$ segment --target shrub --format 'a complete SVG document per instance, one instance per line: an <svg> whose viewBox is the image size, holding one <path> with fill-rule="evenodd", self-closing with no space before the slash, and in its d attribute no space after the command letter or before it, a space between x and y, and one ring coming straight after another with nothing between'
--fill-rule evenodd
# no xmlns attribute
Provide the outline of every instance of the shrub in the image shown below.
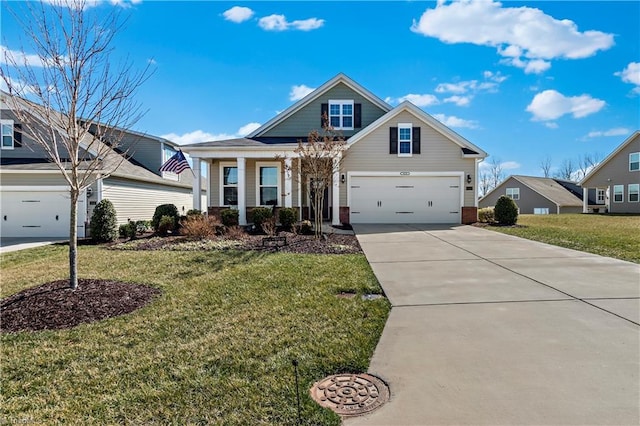
<svg viewBox="0 0 640 426"><path fill-rule="evenodd" d="M236 209L225 209L227 210L222 210L220 214L222 223L224 226L229 227L237 226L239 223L239 211Z"/></svg>
<svg viewBox="0 0 640 426"><path fill-rule="evenodd" d="M256 207L252 209L253 222L256 229L262 229L262 224L267 220L273 218L273 213L271 209L266 207Z"/></svg>
<svg viewBox="0 0 640 426"><path fill-rule="evenodd" d="M169 230L173 230L177 227L179 216L177 207L173 204L164 204L156 207L151 223L154 230L159 232L159 226L162 216L168 216L173 219L173 224Z"/></svg>
<svg viewBox="0 0 640 426"><path fill-rule="evenodd" d="M297 210L293 208L280 208L278 215L279 221L284 229L287 230L291 229L292 225L296 222L297 218Z"/></svg>
<svg viewBox="0 0 640 426"><path fill-rule="evenodd" d="M157 230L158 234L162 236L166 236L169 232L174 230L175 228L175 218L172 218L174 217L167 215L165 215L160 218Z"/></svg>
<svg viewBox="0 0 640 426"><path fill-rule="evenodd" d="M479 222L484 223L493 223L495 220L494 212L494 208L492 207L486 207L488 208L483 208L478 210L478 218Z"/></svg>
<svg viewBox="0 0 640 426"><path fill-rule="evenodd" d="M495 206L494 211L495 220L499 223L503 225L513 225L517 222L518 212L518 208L516 204L510 197L504 196L499 197L497 201Z"/></svg>
<svg viewBox="0 0 640 426"><path fill-rule="evenodd" d="M236 225L234 226L227 227L226 231L226 235L228 239L235 240L243 240L247 238L247 235L245 231L242 227Z"/></svg>
<svg viewBox="0 0 640 426"><path fill-rule="evenodd" d="M119 230L120 237L125 238L133 239L136 237L137 231L136 223L132 221L130 221L126 224L124 224L120 225Z"/></svg>
<svg viewBox="0 0 640 426"><path fill-rule="evenodd" d="M187 217L192 216L200 216L204 213L201 210L197 209L191 209L187 211L186 214Z"/></svg>
<svg viewBox="0 0 640 426"><path fill-rule="evenodd" d="M308 235L313 233L312 223L308 220L304 220L294 225L293 230L296 234Z"/></svg>
<svg viewBox="0 0 640 426"><path fill-rule="evenodd" d="M142 234L145 232L149 231L151 228L151 221L145 220L139 220L135 222L136 231L138 234Z"/></svg>
<svg viewBox="0 0 640 426"><path fill-rule="evenodd" d="M98 242L108 242L115 241L118 237L118 233L117 216L116 211L112 203L108 199L104 199L95 206L90 223L90 233L92 239Z"/></svg>
<svg viewBox="0 0 640 426"><path fill-rule="evenodd" d="M201 215L187 215L186 219L181 222L181 234L189 237L202 239L214 237L220 224L216 217L209 217Z"/></svg>
<svg viewBox="0 0 640 426"><path fill-rule="evenodd" d="M269 236L274 236L276 232L276 223L275 218L271 217L272 218L265 219L262 223L261 227L265 234Z"/></svg>

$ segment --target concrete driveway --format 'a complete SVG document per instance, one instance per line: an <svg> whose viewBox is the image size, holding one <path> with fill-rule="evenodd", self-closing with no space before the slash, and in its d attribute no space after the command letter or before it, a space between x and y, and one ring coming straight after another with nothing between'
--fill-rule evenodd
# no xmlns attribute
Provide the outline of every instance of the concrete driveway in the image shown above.
<svg viewBox="0 0 640 426"><path fill-rule="evenodd" d="M0 253L5 253L15 251L47 245L61 242L68 241L68 239L50 238L31 238L9 237L2 237L0 240Z"/></svg>
<svg viewBox="0 0 640 426"><path fill-rule="evenodd" d="M390 384L391 401L367 416L345 419L344 425L436 425L450 424L519 425L640 425L640 265L521 239L470 226L356 225L354 229L369 262L393 307L368 371Z"/></svg>

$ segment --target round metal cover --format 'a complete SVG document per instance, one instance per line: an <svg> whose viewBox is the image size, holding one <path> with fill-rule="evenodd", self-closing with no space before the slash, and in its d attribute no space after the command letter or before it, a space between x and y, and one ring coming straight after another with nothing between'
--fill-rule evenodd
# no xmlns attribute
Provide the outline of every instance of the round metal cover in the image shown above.
<svg viewBox="0 0 640 426"><path fill-rule="evenodd" d="M389 390L387 386L383 381L376 377L368 374L339 374L327 377L315 383L310 390L312 398L322 406L330 409L340 415L347 416L355 416L368 413L385 403L389 398Z"/></svg>

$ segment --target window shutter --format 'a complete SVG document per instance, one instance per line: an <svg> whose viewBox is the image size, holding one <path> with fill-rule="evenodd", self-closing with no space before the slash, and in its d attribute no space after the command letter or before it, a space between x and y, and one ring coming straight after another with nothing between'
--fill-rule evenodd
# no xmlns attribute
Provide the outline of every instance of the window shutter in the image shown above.
<svg viewBox="0 0 640 426"><path fill-rule="evenodd" d="M420 154L421 144L420 132L421 128L419 127L413 127L412 130L412 153L415 154Z"/></svg>
<svg viewBox="0 0 640 426"><path fill-rule="evenodd" d="M19 123L14 123L14 148L21 147L22 145L22 125Z"/></svg>
<svg viewBox="0 0 640 426"><path fill-rule="evenodd" d="M398 127L390 127L390 136L389 153L392 154L398 154Z"/></svg>
<svg viewBox="0 0 640 426"><path fill-rule="evenodd" d="M321 106L321 128L325 128L328 124L329 117L328 114L329 110L328 105L328 103L322 103Z"/></svg>
<svg viewBox="0 0 640 426"><path fill-rule="evenodd" d="M358 103L354 103L354 128L360 128L362 127L361 120L361 110L362 104Z"/></svg>

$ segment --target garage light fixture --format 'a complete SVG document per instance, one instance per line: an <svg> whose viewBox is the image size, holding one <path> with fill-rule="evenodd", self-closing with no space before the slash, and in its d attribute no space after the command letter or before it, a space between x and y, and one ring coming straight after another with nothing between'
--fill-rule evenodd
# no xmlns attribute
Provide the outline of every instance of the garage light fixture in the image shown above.
<svg viewBox="0 0 640 426"><path fill-rule="evenodd" d="M344 184L346 179L345 174L341 174L340 180L342 184Z"/></svg>
<svg viewBox="0 0 640 426"><path fill-rule="evenodd" d="M472 182L472 178L470 174L467 174L466 180L467 184L470 184Z"/></svg>

